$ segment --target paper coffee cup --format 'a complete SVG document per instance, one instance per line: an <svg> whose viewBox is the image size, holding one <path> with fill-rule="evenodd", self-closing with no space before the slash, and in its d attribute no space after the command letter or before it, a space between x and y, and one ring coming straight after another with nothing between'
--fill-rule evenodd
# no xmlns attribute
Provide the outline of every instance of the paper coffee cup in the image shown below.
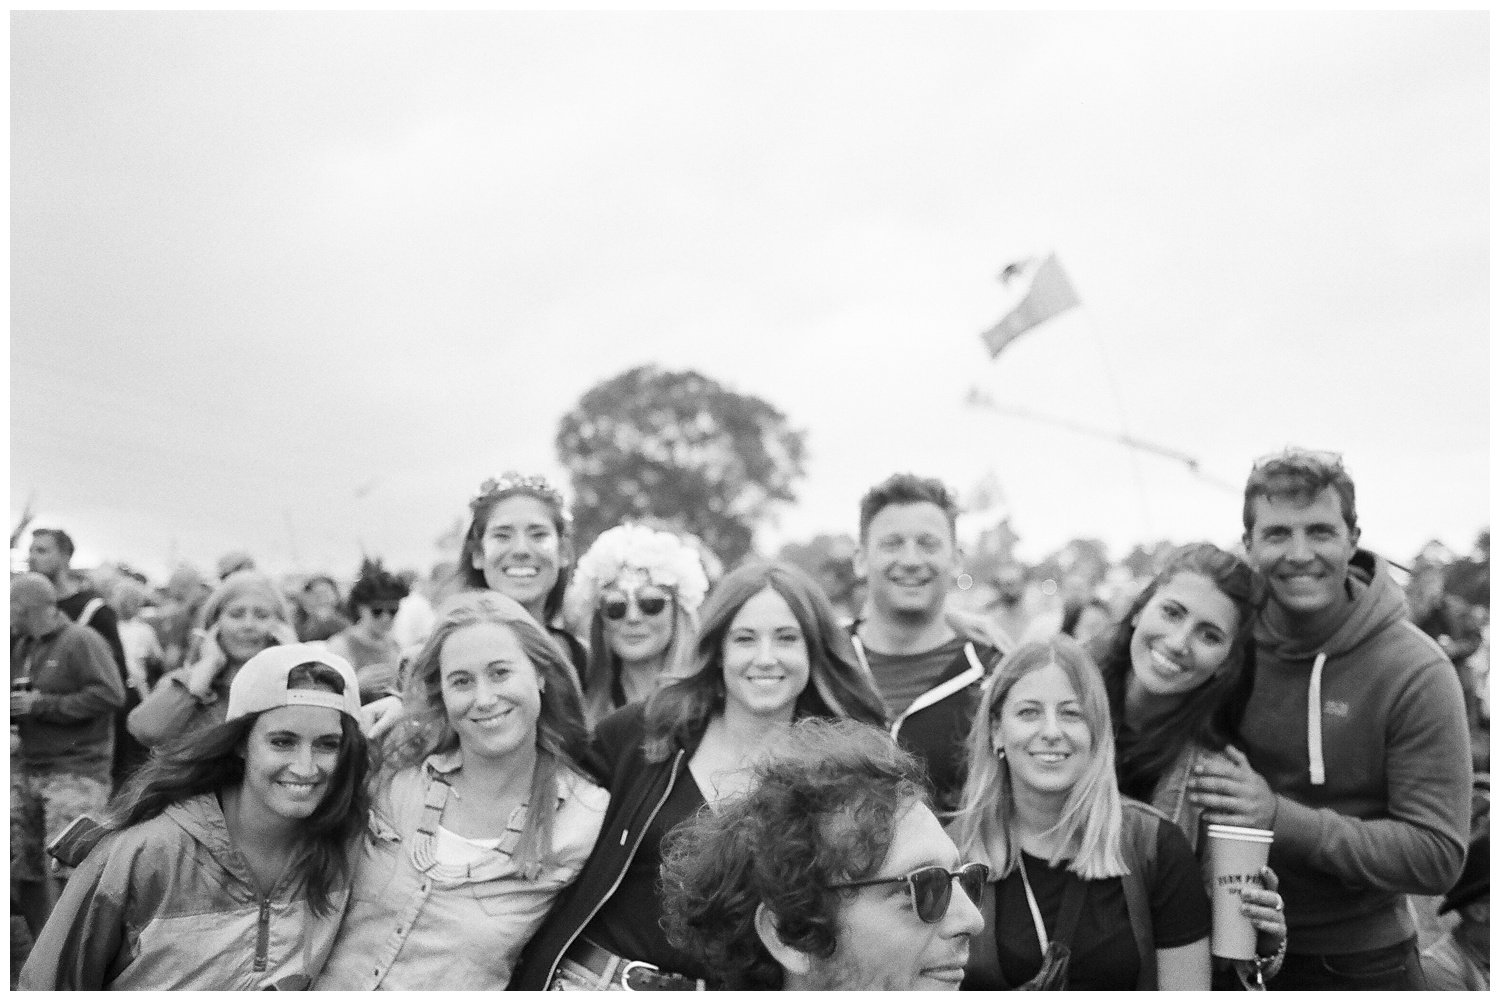
<svg viewBox="0 0 1500 1001"><path fill-rule="evenodd" d="M1212 904L1212 928L1211 951L1214 956L1236 959L1255 959L1257 932L1251 921L1240 912L1240 892L1245 886L1260 887L1259 874L1266 863L1273 836L1270 830L1211 824L1207 827L1207 877Z"/></svg>

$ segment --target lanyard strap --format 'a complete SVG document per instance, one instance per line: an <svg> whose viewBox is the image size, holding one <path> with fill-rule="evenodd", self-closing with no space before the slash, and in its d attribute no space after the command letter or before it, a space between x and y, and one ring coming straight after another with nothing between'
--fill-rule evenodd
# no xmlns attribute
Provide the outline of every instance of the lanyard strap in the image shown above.
<svg viewBox="0 0 1500 1001"><path fill-rule="evenodd" d="M1024 858L1018 861L1018 868L1020 869L1024 890L1036 933L1040 944L1040 952L1045 955L1049 947L1049 940L1037 901L1027 875Z"/></svg>
<svg viewBox="0 0 1500 1001"><path fill-rule="evenodd" d="M1058 918L1058 941L1069 947L1081 910L1086 888L1084 880L1073 873L1065 888ZM1050 943L1037 901L1027 875L1024 856L1018 860L1017 866L1020 870L1025 894L1043 956L1047 954Z"/></svg>

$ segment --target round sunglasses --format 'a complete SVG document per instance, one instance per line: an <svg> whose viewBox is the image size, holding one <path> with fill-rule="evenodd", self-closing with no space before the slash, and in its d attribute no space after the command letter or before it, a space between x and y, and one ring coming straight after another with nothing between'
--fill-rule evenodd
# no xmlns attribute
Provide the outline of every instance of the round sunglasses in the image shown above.
<svg viewBox="0 0 1500 1001"><path fill-rule="evenodd" d="M906 882L916 914L925 923L937 923L946 915L951 899L953 882L956 880L967 896L978 907L990 868L984 863L970 862L951 872L940 866L923 867L901 876L857 881L830 885L829 889L849 889L902 882Z"/></svg>
<svg viewBox="0 0 1500 1001"><path fill-rule="evenodd" d="M666 608L668 600L665 596L655 595L642 597L632 594L627 598L609 598L601 603L600 608L606 619L616 621L624 619L628 613L628 602L633 601L643 616L648 618L659 614Z"/></svg>

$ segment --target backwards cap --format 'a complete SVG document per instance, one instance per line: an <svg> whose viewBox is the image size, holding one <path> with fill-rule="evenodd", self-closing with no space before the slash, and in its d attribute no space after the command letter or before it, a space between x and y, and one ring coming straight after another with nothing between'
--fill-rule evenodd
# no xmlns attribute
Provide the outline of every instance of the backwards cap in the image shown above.
<svg viewBox="0 0 1500 1001"><path fill-rule="evenodd" d="M359 721L360 701L358 683L354 670L346 660L320 645L306 644L291 644L270 647L255 655L242 666L231 682L226 721L286 706L311 705L335 709ZM287 689L288 674L297 667L309 663L324 665L338 672L344 682L344 692L340 694L314 688Z"/></svg>

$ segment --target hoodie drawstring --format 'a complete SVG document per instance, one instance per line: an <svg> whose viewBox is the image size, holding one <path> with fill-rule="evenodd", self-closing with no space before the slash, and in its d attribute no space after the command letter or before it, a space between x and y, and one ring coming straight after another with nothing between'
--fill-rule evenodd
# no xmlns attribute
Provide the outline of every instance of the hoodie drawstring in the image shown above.
<svg viewBox="0 0 1500 1001"><path fill-rule="evenodd" d="M1309 684L1307 700L1307 734L1310 780L1312 785L1325 785L1325 771L1322 745L1321 708L1321 680L1323 668L1327 658L1326 653L1320 652L1315 658Z"/></svg>

